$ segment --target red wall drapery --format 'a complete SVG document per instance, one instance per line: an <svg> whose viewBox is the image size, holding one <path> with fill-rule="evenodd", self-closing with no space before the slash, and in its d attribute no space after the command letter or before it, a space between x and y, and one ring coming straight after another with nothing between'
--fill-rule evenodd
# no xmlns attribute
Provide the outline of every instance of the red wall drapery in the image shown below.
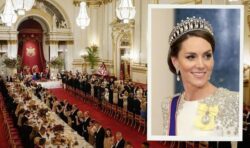
<svg viewBox="0 0 250 148"><path fill-rule="evenodd" d="M18 55L22 57L22 70L29 73L40 72L44 71L46 67L46 62L44 57L42 44L43 42L43 31L41 25L33 19L30 19L25 21L19 26L18 31L19 31L18 38ZM28 68L28 69L25 68L29 67Z"/></svg>
<svg viewBox="0 0 250 148"><path fill-rule="evenodd" d="M37 41L31 39L27 39L29 40L24 41L22 51L22 55L23 61L22 65L25 66L31 67L30 68L31 72L39 72L43 70L43 66L40 53L39 43L37 43Z"/></svg>

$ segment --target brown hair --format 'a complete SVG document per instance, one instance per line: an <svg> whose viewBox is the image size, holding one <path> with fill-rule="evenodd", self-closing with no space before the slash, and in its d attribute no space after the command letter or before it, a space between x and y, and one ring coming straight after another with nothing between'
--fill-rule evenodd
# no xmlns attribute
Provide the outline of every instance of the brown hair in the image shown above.
<svg viewBox="0 0 250 148"><path fill-rule="evenodd" d="M204 39L209 42L212 48L213 53L214 53L215 47L215 41L213 36L208 32L200 30L193 30L195 31L191 31L184 34L171 45L168 53L168 64L170 71L174 73L175 74L176 74L176 70L172 62L171 57L178 57L178 54L181 48L182 43L190 37L194 36L196 37L200 37Z"/></svg>

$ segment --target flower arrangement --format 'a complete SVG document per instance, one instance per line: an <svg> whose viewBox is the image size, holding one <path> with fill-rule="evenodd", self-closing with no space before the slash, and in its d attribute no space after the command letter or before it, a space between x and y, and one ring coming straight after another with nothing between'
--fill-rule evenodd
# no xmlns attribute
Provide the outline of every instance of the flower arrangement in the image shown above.
<svg viewBox="0 0 250 148"><path fill-rule="evenodd" d="M59 56L58 57L52 58L49 64L50 64L51 67L61 69L64 64L64 60Z"/></svg>
<svg viewBox="0 0 250 148"><path fill-rule="evenodd" d="M19 56L16 58L12 58L6 57L3 62L6 66L6 67L11 68L15 68L20 69L21 67L22 62L22 58Z"/></svg>
<svg viewBox="0 0 250 148"><path fill-rule="evenodd" d="M15 68L17 64L17 59L13 58L13 59L8 57L6 58L5 59L3 62L6 66L6 67L11 68Z"/></svg>

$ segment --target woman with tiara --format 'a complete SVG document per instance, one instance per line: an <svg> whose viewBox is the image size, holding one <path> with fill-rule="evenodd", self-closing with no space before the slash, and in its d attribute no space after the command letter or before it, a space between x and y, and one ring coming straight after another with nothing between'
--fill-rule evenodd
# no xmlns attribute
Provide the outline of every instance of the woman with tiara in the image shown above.
<svg viewBox="0 0 250 148"><path fill-rule="evenodd" d="M201 137L207 137L214 136L219 137L223 136L227 137L236 136L239 134L239 96L237 92L234 92L224 88L217 87L210 82L210 78L212 73L214 64L215 41L212 28L208 21L203 19L194 17L188 18L175 26L171 33L169 39L170 48L168 54L168 63L169 69L177 76L177 81L181 81L184 87L184 91L167 100L167 101L162 104L163 111L164 129L164 134L171 136L188 136L193 135Z"/></svg>

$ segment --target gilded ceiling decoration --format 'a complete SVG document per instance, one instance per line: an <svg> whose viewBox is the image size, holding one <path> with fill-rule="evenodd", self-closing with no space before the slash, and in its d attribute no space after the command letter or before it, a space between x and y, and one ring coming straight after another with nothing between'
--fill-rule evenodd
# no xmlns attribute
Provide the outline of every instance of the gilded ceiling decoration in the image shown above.
<svg viewBox="0 0 250 148"><path fill-rule="evenodd" d="M112 0L73 0L73 2L75 6L79 6L80 2L85 1L86 2L88 6L99 6L112 2Z"/></svg>
<svg viewBox="0 0 250 148"><path fill-rule="evenodd" d="M68 28L68 26L63 15L61 13L55 6L48 1L44 0L37 0L37 1L34 7L35 8L39 9L51 15L56 26L56 28Z"/></svg>

